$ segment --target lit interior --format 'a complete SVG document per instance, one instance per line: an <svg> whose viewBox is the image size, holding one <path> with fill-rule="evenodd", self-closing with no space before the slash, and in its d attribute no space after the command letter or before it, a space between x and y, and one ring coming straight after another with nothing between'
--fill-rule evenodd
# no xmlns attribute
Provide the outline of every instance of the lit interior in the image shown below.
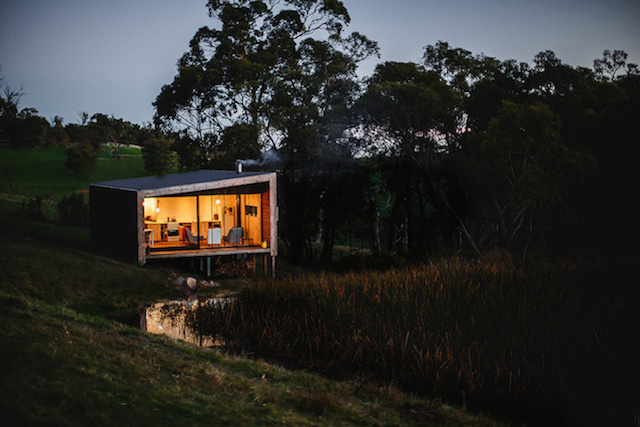
<svg viewBox="0 0 640 427"><path fill-rule="evenodd" d="M170 197L147 197L143 201L147 246L156 249L168 248L177 249L194 247L210 247L248 245L268 245L268 242L264 243L262 225L262 194L216 194L210 195Z"/></svg>

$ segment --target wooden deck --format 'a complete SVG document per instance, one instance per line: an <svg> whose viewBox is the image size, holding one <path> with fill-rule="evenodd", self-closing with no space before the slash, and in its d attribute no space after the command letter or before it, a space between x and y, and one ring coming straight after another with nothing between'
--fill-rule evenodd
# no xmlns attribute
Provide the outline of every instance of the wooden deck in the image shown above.
<svg viewBox="0 0 640 427"><path fill-rule="evenodd" d="M177 247L176 243L165 244L160 246L156 244L146 256L146 259L190 258L197 257L217 256L239 254L270 254L270 248L263 248L259 245L212 245L214 246L203 245L199 248L186 245Z"/></svg>

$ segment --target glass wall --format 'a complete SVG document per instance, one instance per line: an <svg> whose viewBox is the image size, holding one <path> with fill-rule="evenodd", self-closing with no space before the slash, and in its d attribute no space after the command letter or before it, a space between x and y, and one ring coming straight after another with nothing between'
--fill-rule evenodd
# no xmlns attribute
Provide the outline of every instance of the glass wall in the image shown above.
<svg viewBox="0 0 640 427"><path fill-rule="evenodd" d="M262 213L261 194L222 194L168 197L152 197L144 199L145 237L150 250L175 249L190 249L194 247L211 247L241 245L262 245Z"/></svg>

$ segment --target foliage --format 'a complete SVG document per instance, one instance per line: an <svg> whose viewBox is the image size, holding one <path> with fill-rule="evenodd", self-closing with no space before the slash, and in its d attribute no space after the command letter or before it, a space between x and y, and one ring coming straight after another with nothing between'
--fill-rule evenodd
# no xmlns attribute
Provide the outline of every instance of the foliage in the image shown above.
<svg viewBox="0 0 640 427"><path fill-rule="evenodd" d="M49 129L48 136L49 142L48 140L49 145L54 146L65 146L70 143L70 139L69 135L67 131L63 125L63 120L60 116L55 116L53 126Z"/></svg>
<svg viewBox="0 0 640 427"><path fill-rule="evenodd" d="M85 197L83 193L76 192L68 196L63 197L58 203L58 209L60 221L64 224L79 226L89 226L89 205L85 201Z"/></svg>
<svg viewBox="0 0 640 427"><path fill-rule="evenodd" d="M222 308L202 306L191 321L203 335L221 336L244 351L293 360L302 365L329 371L384 375L387 379L417 389L458 400L463 396L467 404L477 408L492 408L498 412L546 423L578 416L569 409L576 404L585 412L573 421L593 416L608 418L611 408L629 411L633 397L625 395L635 383L633 378L617 376L619 370L631 373L635 365L633 358L624 356L623 344L637 333L638 315L631 301L636 292L626 278L633 277L633 269L572 268L568 266L534 265L520 269L504 261L472 262L449 258L417 268L341 275L328 274L259 281L242 291L235 301ZM603 386L615 393L602 407L601 392Z"/></svg>
<svg viewBox="0 0 640 427"><path fill-rule="evenodd" d="M202 145L197 141L186 135L184 135L174 142L174 147L178 157L178 166L181 171L190 171L202 169L207 169L211 168L210 151L207 147Z"/></svg>
<svg viewBox="0 0 640 427"><path fill-rule="evenodd" d="M569 184L574 184L586 175L589 167L589 156L575 148L570 148L561 141L559 118L545 104L523 105L505 101L501 109L488 125L488 130L476 148L470 143L467 148L468 164L473 164L471 181L474 197L482 208L482 217L493 225L494 234L483 236L485 246L493 244L499 247L517 251L525 257L532 238L537 235L544 214L552 211L560 202L562 194Z"/></svg>
<svg viewBox="0 0 640 427"><path fill-rule="evenodd" d="M619 158L617 172L607 169L612 153L624 153L626 159L638 157L628 142L631 138L629 127L616 120L606 125L599 120L611 110L625 111L625 121L629 123L638 118L634 107L640 94L636 69L633 64L627 65L625 52L605 52L603 60L596 60L596 71L564 64L552 51L542 51L534 57L534 67L511 60L501 61L438 42L425 48L423 68L436 73L458 97L459 119L454 131L441 136L441 150L434 152L430 162L410 173L420 162L419 150L407 150L414 162L395 169L413 178L398 183L393 168L386 175L386 190L396 200L389 221L396 224L388 232L388 249L393 250L399 241L401 248L419 249L420 245L411 242L431 240L458 250L472 249L479 257L496 248L507 248L520 257L526 257L532 248L558 253L584 251L596 256L604 255L599 247L617 246L616 253L632 253L630 240L623 237L631 221L628 208L607 209L601 201L619 188L621 183L634 179L624 160ZM423 111L405 100L407 118L417 118L415 123L401 123L395 127L409 134L429 122L419 118ZM367 152L371 155L390 139L389 134L368 132L377 143ZM604 223L614 226L616 238L597 232ZM619 142L621 151L605 149L607 139ZM374 98L384 114L394 110ZM624 212L614 220L606 212ZM625 200L627 196L617 193L615 200ZM456 234L464 236L463 245L455 238ZM389 101L400 96L389 91ZM386 122L377 117L374 124ZM424 185L418 185L422 173ZM624 176L613 177L624 170ZM445 111L455 112L450 105ZM597 236L598 242L588 239Z"/></svg>
<svg viewBox="0 0 640 427"><path fill-rule="evenodd" d="M94 168L97 155L96 148L87 142L78 142L67 146L64 151L66 157L65 166L70 169L77 171L84 171Z"/></svg>
<svg viewBox="0 0 640 427"><path fill-rule="evenodd" d="M27 201L26 206L26 217L33 219L42 221L46 220L45 205L49 197L43 196L37 196Z"/></svg>
<svg viewBox="0 0 640 427"><path fill-rule="evenodd" d="M174 167L176 162L176 158L175 153L171 150L174 140L162 138L153 138L146 141L142 149L143 158L146 170L153 172L157 175L162 175Z"/></svg>
<svg viewBox="0 0 640 427"><path fill-rule="evenodd" d="M626 68L629 74L638 74L638 65L631 63L627 64L628 54L621 50L615 50L612 52L608 49L603 50L603 57L599 59L594 60L593 67L596 74L599 78L606 81L611 80L616 80L618 71Z"/></svg>
<svg viewBox="0 0 640 427"><path fill-rule="evenodd" d="M437 179L434 174L434 168L448 145L456 142L454 136L459 120L459 98L440 76L413 63L388 63L378 65L358 105L362 115L362 142L366 151L381 158L381 167L387 174L387 190L394 195L391 217L392 231L389 236L389 250L399 241L401 250L418 249L424 238L417 225L426 221L428 206L436 203L432 189L436 184Z"/></svg>
<svg viewBox="0 0 640 427"><path fill-rule="evenodd" d="M209 14L219 22L221 29L202 28L194 35L188 52L180 59L178 73L171 84L165 85L156 100L156 123L167 129L182 131L184 138L202 145L206 155L218 165L228 165L237 158L259 158L261 149L280 148L290 168L311 160L319 139L316 131L322 127L322 116L350 99L349 93L354 91L355 64L377 52L377 45L358 33L344 37L341 32L350 19L341 1L324 1L248 2L235 1L209 1ZM326 35L326 39L314 39L315 35Z"/></svg>
<svg viewBox="0 0 640 427"><path fill-rule="evenodd" d="M9 137L13 145L25 147L39 147L47 144L47 134L49 130L49 124L47 120L37 115L37 111L32 109L23 109L18 116L15 122Z"/></svg>

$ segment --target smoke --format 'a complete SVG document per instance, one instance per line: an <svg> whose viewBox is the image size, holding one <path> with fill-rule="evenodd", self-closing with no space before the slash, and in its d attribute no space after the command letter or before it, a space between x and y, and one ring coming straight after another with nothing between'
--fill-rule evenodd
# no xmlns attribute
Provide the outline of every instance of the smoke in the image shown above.
<svg viewBox="0 0 640 427"><path fill-rule="evenodd" d="M276 150L272 148L270 150L263 152L260 159L239 159L236 161L241 162L244 167L276 168L282 164L282 158Z"/></svg>

